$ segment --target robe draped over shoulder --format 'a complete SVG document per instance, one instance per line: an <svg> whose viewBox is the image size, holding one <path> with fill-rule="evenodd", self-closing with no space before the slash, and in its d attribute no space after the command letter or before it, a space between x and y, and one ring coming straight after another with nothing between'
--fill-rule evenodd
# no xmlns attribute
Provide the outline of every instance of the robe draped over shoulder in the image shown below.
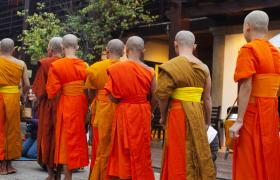
<svg viewBox="0 0 280 180"><path fill-rule="evenodd" d="M190 87L204 88L208 74L202 65L195 64L190 62L184 57L179 56L160 66L160 72L156 91L156 95L158 98L163 100L170 99L167 121L166 134L166 141L164 147L163 164L161 178L163 180L212 180L216 179L214 166L212 160L205 127L205 121L203 104L200 102L181 101L170 98L176 88Z"/></svg>
<svg viewBox="0 0 280 180"><path fill-rule="evenodd" d="M59 59L58 57L50 57L42 59L38 62L39 68L38 68L32 88L34 93L36 94L37 100L37 104L36 113L39 120L38 126L37 141L37 153L38 157L37 158L39 163L44 164L52 168L54 167L54 159L55 137L55 133L56 111L57 107L58 97L51 100L49 100L47 94L46 90L46 86L48 78L48 72L50 67L52 63Z"/></svg>

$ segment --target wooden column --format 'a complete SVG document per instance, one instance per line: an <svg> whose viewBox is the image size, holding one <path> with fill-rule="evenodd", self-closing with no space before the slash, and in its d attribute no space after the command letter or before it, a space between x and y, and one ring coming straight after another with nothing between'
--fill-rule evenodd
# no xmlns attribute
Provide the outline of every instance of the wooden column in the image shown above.
<svg viewBox="0 0 280 180"><path fill-rule="evenodd" d="M169 27L168 36L169 34L169 58L171 59L175 57L176 55L175 51L174 44L175 37L177 32L181 30L181 25L182 27L181 20L182 4L182 0L171 0L170 5L170 9L166 12L166 16L167 16L171 23Z"/></svg>

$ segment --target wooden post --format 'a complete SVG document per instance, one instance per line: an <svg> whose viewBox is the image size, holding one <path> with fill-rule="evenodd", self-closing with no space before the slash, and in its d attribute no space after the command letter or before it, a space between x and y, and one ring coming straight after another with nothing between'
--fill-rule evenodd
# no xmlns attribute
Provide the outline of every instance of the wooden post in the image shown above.
<svg viewBox="0 0 280 180"><path fill-rule="evenodd" d="M169 57L170 59L175 57L176 55L175 51L174 44L175 37L177 32L181 30L182 26L181 21L182 3L182 0L171 0L170 5L170 9L166 12L166 16L167 16L171 23L169 27L168 36L169 34Z"/></svg>

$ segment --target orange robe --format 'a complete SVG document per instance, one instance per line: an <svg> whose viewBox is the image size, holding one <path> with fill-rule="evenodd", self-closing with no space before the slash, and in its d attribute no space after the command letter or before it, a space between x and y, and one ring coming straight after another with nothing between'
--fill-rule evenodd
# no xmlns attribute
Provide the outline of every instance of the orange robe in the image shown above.
<svg viewBox="0 0 280 180"><path fill-rule="evenodd" d="M108 161L109 156L111 148L111 139L112 123L113 115L115 110L116 104L111 101L107 95L106 90L105 92L104 87L108 79L107 70L108 67L117 62L117 61L108 59L94 64L88 69L88 76L85 87L92 90L96 90L96 95L91 107L92 107L92 124L94 135L94 145L98 148L93 148L93 157L95 156L94 153L96 153L96 157L92 159L92 164L93 170L91 171L90 180L98 180L106 178L106 173ZM98 136L98 145L96 145L97 138Z"/></svg>
<svg viewBox="0 0 280 180"><path fill-rule="evenodd" d="M64 58L53 62L49 70L47 85L46 89L49 99L56 97L58 93L61 93L58 104L55 131L55 150L54 163L67 165L70 170L84 167L88 165L88 148L87 144L85 126L85 122L87 111L87 103L86 96L84 92L84 82L86 79L86 70L87 66L83 61L77 58Z"/></svg>
<svg viewBox="0 0 280 180"><path fill-rule="evenodd" d="M237 82L245 78L252 78L253 81L251 97L245 114L243 126L240 131L240 135L235 144L233 166L233 180L280 180L280 150L279 127L278 106L277 91L279 87L280 63L280 55L277 49L271 45L267 40L257 39L243 46L239 52L234 79Z"/></svg>
<svg viewBox="0 0 280 180"><path fill-rule="evenodd" d="M200 65L191 63L184 57L179 56L165 63L159 67L161 71L159 76L157 89L156 90L156 94L159 99L166 100L170 99L167 117L164 149L163 158L163 164L161 176L161 180L214 180L216 179L214 166L212 161L210 148L207 137L205 126L205 121L203 104L201 102L183 101L172 99L172 94L176 88L191 87L203 88L208 75L207 71Z"/></svg>
<svg viewBox="0 0 280 180"><path fill-rule="evenodd" d="M147 98L150 93L154 73L150 69L132 61L125 61L113 65L108 69L109 79L105 87L110 94L121 101L117 106L113 119L112 134L112 150L109 158L108 171L108 175L111 177L119 177L120 179L147 180L154 180L154 175L151 160L151 148L150 150L151 136L150 132L151 126L151 105Z"/></svg>
<svg viewBox="0 0 280 180"><path fill-rule="evenodd" d="M55 129L57 102L58 97L49 101L46 90L46 86L48 78L48 73L50 65L58 59L58 57L51 57L40 60L38 64L39 66L32 88L34 93L36 94L37 99L37 103L36 113L39 120L38 126L37 143L37 151L38 157L37 155L38 162L52 168L54 167L54 159L55 137Z"/></svg>
<svg viewBox="0 0 280 180"><path fill-rule="evenodd" d="M0 92L0 160L11 160L16 159L21 157L21 144L20 119L20 93L6 93ZM11 86L19 86L21 79L23 71L23 67L11 61L6 59L0 58L0 89L4 87Z"/></svg>

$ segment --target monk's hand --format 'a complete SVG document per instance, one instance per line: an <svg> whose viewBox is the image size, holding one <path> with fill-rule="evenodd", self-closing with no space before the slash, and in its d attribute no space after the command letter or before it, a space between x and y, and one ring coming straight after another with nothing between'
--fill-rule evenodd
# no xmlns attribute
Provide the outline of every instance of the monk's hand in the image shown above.
<svg viewBox="0 0 280 180"><path fill-rule="evenodd" d="M33 93L29 93L28 95L28 99L31 101L35 102L37 99L36 95Z"/></svg>
<svg viewBox="0 0 280 180"><path fill-rule="evenodd" d="M236 121L229 130L230 137L233 138L238 138L239 136L239 132L243 125L243 122L241 121Z"/></svg>

